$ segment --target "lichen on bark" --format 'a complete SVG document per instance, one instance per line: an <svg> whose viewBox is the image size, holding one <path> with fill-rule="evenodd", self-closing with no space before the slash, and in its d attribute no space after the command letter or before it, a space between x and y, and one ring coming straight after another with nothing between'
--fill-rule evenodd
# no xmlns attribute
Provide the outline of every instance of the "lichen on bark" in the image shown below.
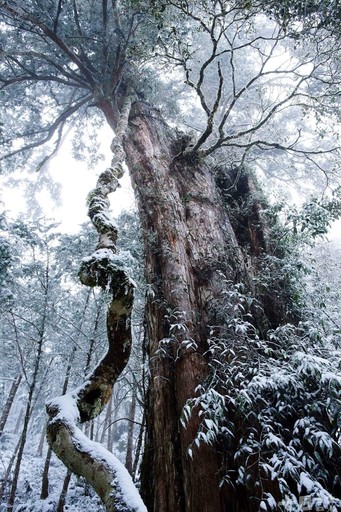
<svg viewBox="0 0 341 512"><path fill-rule="evenodd" d="M108 351L94 370L88 375L84 384L66 395L52 400L47 404L48 419L47 434L48 442L55 453L71 471L84 477L91 484L102 500L108 512L146 512L146 509L127 471L115 457L98 443L91 442L76 425L94 418L101 412L111 397L113 385L127 364L131 348L131 315L133 304L134 286L127 274L122 261L116 253L117 228L110 215L108 195L116 190L119 185L118 178L122 176L124 154L122 143L130 107L130 98L122 108L122 114L117 124L116 136L112 145L114 151L112 166L100 174L95 188L88 196L88 214L99 235L99 241L95 251L92 255L83 259L80 267L79 276L82 283L90 287L99 286L106 291L110 299L107 318Z"/></svg>

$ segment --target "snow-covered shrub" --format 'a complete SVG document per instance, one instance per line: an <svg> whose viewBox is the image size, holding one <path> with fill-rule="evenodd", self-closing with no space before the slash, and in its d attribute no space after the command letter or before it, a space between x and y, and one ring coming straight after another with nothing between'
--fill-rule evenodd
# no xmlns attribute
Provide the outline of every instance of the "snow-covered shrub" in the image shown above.
<svg viewBox="0 0 341 512"><path fill-rule="evenodd" d="M341 430L340 405L341 387L341 351L337 349L332 338L326 336L318 326L310 321L282 325L275 329L269 329L265 338L260 338L254 325L252 311L258 303L245 292L243 285L225 281L224 302L225 327L223 336L209 338L209 345L211 373L205 384L197 389L197 397L186 404L183 416L184 425L189 418L193 407L199 407L202 420L201 428L189 452L192 457L194 449L202 443L219 443L224 454L224 467L221 477L222 484L228 485L235 493L244 489L260 510L293 512L301 510L300 497L309 495L311 510L322 510L336 511L341 502L335 498L340 492L341 447L340 442Z"/></svg>

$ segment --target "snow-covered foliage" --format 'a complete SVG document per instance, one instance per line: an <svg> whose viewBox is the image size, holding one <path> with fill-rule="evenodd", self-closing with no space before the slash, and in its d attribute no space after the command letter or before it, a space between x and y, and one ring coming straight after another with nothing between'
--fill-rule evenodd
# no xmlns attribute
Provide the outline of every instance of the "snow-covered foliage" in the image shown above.
<svg viewBox="0 0 341 512"><path fill-rule="evenodd" d="M18 375L22 374L21 382L14 396L7 420L0 438L1 451L0 486L0 511L7 510L7 503L13 480L13 472L23 427L23 415L36 357L36 347L42 325L44 299L47 295L47 313L45 320L42 356L32 402L26 442L20 464L20 470L14 510L24 512L51 512L57 510L66 473L65 466L52 455L48 476L48 495L41 499L43 471L46 466L47 446L44 430L46 400L80 384L85 376L102 358L106 344L106 294L87 290L78 283L76 261L93 246L94 238L88 225L76 236L59 234L54 226L27 225L17 221L13 222L3 220L1 235L6 252L0 277L2 285L10 291L1 308L0 347L0 417L4 410L12 384ZM132 420L132 435L134 439L141 434L141 410L137 405L133 419L130 412L132 397L137 393L142 401L140 350L136 345L130 365L134 370L134 382L129 375L130 370L124 373L115 387L114 394L108 410L85 428L91 439L102 442L125 464L128 441L128 431ZM66 497L64 510L84 512L91 510L104 510L98 499L83 479L72 478ZM121 252L126 265L137 265L136 260L130 255L128 243ZM135 455L132 450L133 467L135 478L138 473L139 450ZM134 332L138 341L140 318L136 312ZM47 271L49 275L49 284L46 290Z"/></svg>
<svg viewBox="0 0 341 512"><path fill-rule="evenodd" d="M218 337L216 326L211 327L211 336L208 340L211 372L205 383L197 388L197 397L187 403L183 412L183 423L187 424L193 410L199 407L202 420L201 428L189 450L189 456L202 442L214 446L217 442L226 456L220 480L236 491L244 489L260 510L293 512L301 510L303 496L308 496L310 509L337 511L341 504L334 496L339 494L341 482L341 430L340 402L341 390L341 352L338 308L334 308L333 300L328 304L327 298L331 288L321 296L321 281L315 277L312 258L308 259L307 240L305 229L323 232L324 218L319 222L305 214L307 209L303 208L303 216L297 214L294 226L289 223L281 231L282 246L292 249L271 261L267 255L255 282L254 292L272 287L275 280L288 274L287 285L294 300L295 318L298 303L306 318L265 330L258 330L261 304L242 283L235 284L223 278L221 314L225 327ZM297 244L302 217L304 224L301 249ZM325 259L320 265L327 265Z"/></svg>
<svg viewBox="0 0 341 512"><path fill-rule="evenodd" d="M106 103L115 104L128 83L146 99L154 103L174 123L195 134L194 145L210 153L224 147L221 157L237 163L257 160L258 166L281 179L285 173L312 180L323 171L334 174L337 167L337 113L339 64L336 56L340 48L338 39L326 28L337 27L338 8L329 6L309 12L290 1L280 8L277 2L242 2L235 0L228 3L203 0L192 2L174 0L167 2L148 2L141 0L106 2L103 14L98 3L79 2L61 7L49 1L17 1L2 4L1 11L4 29L1 35L1 46L6 50L6 60L1 70L2 102L11 115L1 119L2 157L12 156L4 171L21 162L20 152L24 150L26 163L32 168L39 168L58 150L64 134L71 125L76 125L74 148L76 155L93 161L96 157L98 127L104 117L91 107L97 106L107 115ZM289 25L292 18L310 19L312 12L314 21L321 15L319 30L315 26L302 37L304 22ZM33 150L44 145L42 153ZM57 29L59 38L52 36Z"/></svg>
<svg viewBox="0 0 341 512"><path fill-rule="evenodd" d="M340 412L341 370L339 366L341 351L335 344L336 340L327 340L323 333L317 338L318 327L308 322L295 326L288 324L268 332L268 339L260 339L250 323L249 295L243 296L237 287L227 283L226 298L229 315L225 337L209 339L212 371L209 381L197 390L199 396L185 407L184 420L188 417L193 406L199 406L204 421L194 444L221 442L226 451L226 472L223 476L223 481L235 487L246 487L264 510L278 510L273 502L277 503L288 496L297 504L296 496L309 494L324 501L332 511L340 504L325 488L340 487ZM270 485L275 489L273 499L266 490Z"/></svg>
<svg viewBox="0 0 341 512"><path fill-rule="evenodd" d="M190 128L194 137L186 135L178 155L192 164L206 157L241 168L246 162L255 163L265 176L283 180L308 179L315 184L328 186L339 170L338 110L340 74L340 42L332 28L337 25L335 2L325 3L283 1L283 10L277 2L195 1L174 0L163 2L140 0L101 2L38 0L8 0L0 3L1 27L1 98L4 109L0 120L1 156L4 172L25 165L39 170L58 150L69 127L76 125L74 152L80 157L96 158L96 129L105 118L121 138L119 118L127 98L153 102L184 130ZM295 261L297 251L284 260L283 251L271 250L257 258L247 252L248 241L237 240L236 245L255 274L251 284L223 280L220 330L213 325L208 339L211 377L199 387L196 402L201 408L203 422L195 443L221 444L226 455L224 481L237 488L246 489L260 510L273 510L277 503L285 503L284 508L297 507L297 496L304 492L333 508L331 490L340 486L338 398L340 391L337 333L325 332L306 307L301 289L295 290L295 280L304 263ZM85 296L75 286L68 288L72 280L53 259L47 243L30 243L34 263L25 264L17 281L19 293L11 293L12 252L5 236L0 242L3 299L8 303L2 337L7 351L14 339L17 354L5 354L14 378L19 368L30 391L25 422L27 427L30 412L43 409L40 392L45 375L49 375L49 392L68 387L70 378L76 384L102 354L94 345L103 343L102 297L94 292ZM95 225L103 235L101 249L82 264L90 269L83 281L92 286L108 284L108 271L113 270L122 277L121 259L114 258L103 249L108 242L116 243L116 226L106 214L96 211L107 204L103 199L111 189L101 185L99 200L89 197ZM170 333L165 333L164 346L181 344L185 351L198 348L188 334L183 307L169 313ZM306 208L300 231L314 236L326 230L325 203L313 201ZM88 345L88 357L80 356L79 344L84 338ZM284 236L283 231L271 234L274 245ZM82 136L90 124L92 129L86 145ZM63 384L59 372L66 364L68 371ZM103 427L102 435L112 447L112 438ZM297 231L297 212L292 212L291 223ZM185 407L184 421L189 418L192 403ZM151 183L154 200L160 200ZM17 395L26 396L21 385ZM116 172L123 170L121 158ZM305 310L305 321L298 317Z"/></svg>

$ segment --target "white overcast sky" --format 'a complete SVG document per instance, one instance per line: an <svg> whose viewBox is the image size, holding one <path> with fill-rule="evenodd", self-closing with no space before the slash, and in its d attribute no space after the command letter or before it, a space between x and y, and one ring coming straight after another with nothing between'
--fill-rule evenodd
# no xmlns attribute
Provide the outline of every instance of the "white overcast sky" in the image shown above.
<svg viewBox="0 0 341 512"><path fill-rule="evenodd" d="M105 155L105 160L99 162L95 169L89 169L87 164L73 159L71 155L71 134L65 139L58 153L49 164L48 168L39 172L48 172L53 180L61 184L61 203L59 204L51 198L50 193L45 189L36 194L45 217L59 223L61 232L78 233L80 223L88 221L86 202L87 195L95 186L99 174L110 165L111 158L110 145L112 138L112 131L105 126L101 131L100 137L101 143L99 151ZM4 179L0 180L2 192L0 198L5 209L12 218L20 217L24 219L30 219L30 207L24 197L24 187L19 185L12 188L4 187ZM129 178L127 172L120 181L121 187L110 195L111 209L114 218L123 210L131 210L134 206L134 197ZM333 225L328 238L341 241L341 221L337 221ZM35 184L40 178L39 173L28 174ZM20 177L20 171L16 174Z"/></svg>
<svg viewBox="0 0 341 512"><path fill-rule="evenodd" d="M111 157L110 146L112 138L112 132L106 129L102 129L100 152L106 155L104 159L93 169L89 169L86 164L71 158L71 135L64 141L58 153L50 163L48 167L39 172L48 172L53 180L61 185L61 204L53 200L48 190L44 189L36 194L45 217L60 223L60 229L65 232L76 233L79 229L79 225L87 220L86 196L95 187L98 175L106 168L110 166ZM2 191L1 198L5 209L12 218L19 217L25 219L30 218L30 207L24 197L24 186L17 185L12 188L4 187L2 180ZM115 218L123 209L130 210L134 207L134 198L127 172L120 181L121 187L110 196L112 214ZM40 178L38 173L27 175L35 184ZM26 176L18 172L17 178Z"/></svg>

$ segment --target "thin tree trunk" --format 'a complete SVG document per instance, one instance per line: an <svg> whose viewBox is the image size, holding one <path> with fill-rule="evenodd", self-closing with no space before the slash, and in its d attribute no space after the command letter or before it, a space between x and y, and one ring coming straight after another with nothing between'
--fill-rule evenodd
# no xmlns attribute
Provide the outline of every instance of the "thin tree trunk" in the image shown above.
<svg viewBox="0 0 341 512"><path fill-rule="evenodd" d="M47 453L46 455L43 473L42 477L42 481L41 494L40 499L45 499L48 497L49 493L49 482L48 475L50 464L52 453L52 451L50 447L48 447Z"/></svg>
<svg viewBox="0 0 341 512"><path fill-rule="evenodd" d="M40 438L37 450L37 455L38 457L42 457L44 444L46 436L46 424L44 424Z"/></svg>
<svg viewBox="0 0 341 512"><path fill-rule="evenodd" d="M15 433L19 431L21 426L24 414L24 408L22 407L20 407L20 411L17 417L17 420L13 432L14 430L14 434Z"/></svg>
<svg viewBox="0 0 341 512"><path fill-rule="evenodd" d="M90 429L89 436L90 440L94 440L94 420L91 420L90 423Z"/></svg>
<svg viewBox="0 0 341 512"><path fill-rule="evenodd" d="M98 306L98 310L97 311L93 330L88 349L87 353L85 366L84 371L85 376L89 373L91 366L92 358L94 351L95 347L96 335L98 330L99 322L101 311L101 306Z"/></svg>
<svg viewBox="0 0 341 512"><path fill-rule="evenodd" d="M92 358L95 348L96 335L98 330L101 310L101 306L98 306L92 334L89 345L87 353L85 366L84 371L84 377L86 377L90 370L92 361ZM84 425L84 432L86 436L92 439L91 432L92 424L91 420Z"/></svg>
<svg viewBox="0 0 341 512"><path fill-rule="evenodd" d="M22 442L23 433L21 433L20 437L16 445L11 458L8 465L1 484L0 491L0 503L3 498L6 486L8 482L10 474L18 452L20 446ZM32 417L33 412L37 404L39 396L39 391L36 395L30 411L29 420L30 421ZM23 416L23 408L21 408L17 423L17 427L15 431L16 433L21 425ZM46 373L42 381L44 382L46 375Z"/></svg>
<svg viewBox="0 0 341 512"><path fill-rule="evenodd" d="M71 479L72 473L68 470L64 479L63 484L62 490L60 496L57 507L56 512L64 512L64 507L69 485Z"/></svg>
<svg viewBox="0 0 341 512"><path fill-rule="evenodd" d="M101 305L98 305L97 311L94 324L92 335L90 339L89 347L87 353L85 366L84 371L84 377L86 378L87 374L90 372L93 354L94 354L95 348L96 337L99 325L100 316L101 312ZM84 434L92 440L93 438L93 421L85 422L84 429Z"/></svg>
<svg viewBox="0 0 341 512"><path fill-rule="evenodd" d="M2 478L0 490L0 502L2 502L4 497L7 484L9 480L9 477L19 449L19 447L21 443L21 439L22 435L21 435L15 447L12 455L8 464L5 472Z"/></svg>
<svg viewBox="0 0 341 512"><path fill-rule="evenodd" d="M102 431L100 439L100 444L104 444L106 434L108 436L111 414L112 416L113 393L112 392L107 408L105 418L103 424Z"/></svg>
<svg viewBox="0 0 341 512"><path fill-rule="evenodd" d="M132 388L132 395L128 418L129 418L127 429L127 442L126 457L125 466L131 475L133 475L133 442L134 426L136 406L136 401L137 385L135 381Z"/></svg>
<svg viewBox="0 0 341 512"><path fill-rule="evenodd" d="M43 330L41 336L38 343L38 347L35 365L31 383L29 389L29 391L24 419L24 423L20 440L16 464L15 466L11 490L7 506L7 510L11 512L13 509L16 493L19 475L22 458L24 450L26 443L28 430L28 426L31 415L31 408L33 396L34 391L35 391L42 352L44 329Z"/></svg>
<svg viewBox="0 0 341 512"><path fill-rule="evenodd" d="M133 466L132 473L133 480L136 481L137 479L137 472L140 458L143 440L143 438L145 430L145 415L143 415L142 423L140 427L138 436L137 441Z"/></svg>
<svg viewBox="0 0 341 512"><path fill-rule="evenodd" d="M118 405L119 403L118 396L117 392L115 397L116 399L113 403L114 406L113 409L112 421L111 422L108 429L107 448L110 452L113 452L113 447L115 438L116 422L117 424L118 414Z"/></svg>
<svg viewBox="0 0 341 512"><path fill-rule="evenodd" d="M9 394L4 407L3 410L0 420L0 437L1 437L11 409L14 399L21 382L22 378L22 373L19 373L15 379L14 379L10 389Z"/></svg>
<svg viewBox="0 0 341 512"><path fill-rule="evenodd" d="M11 490L7 506L8 511L11 512L13 509L16 493L22 458L27 439L28 427L32 411L32 402L37 383L39 369L40 369L41 358L43 353L43 346L45 335L45 330L47 318L47 312L49 289L49 254L47 250L47 255L45 271L45 280L42 284L44 292L44 302L42 314L41 323L38 330L39 334L39 338L37 341L37 350L31 383L29 385L29 390L25 414L24 419L24 423L20 440L18 454L15 467L14 472Z"/></svg>

